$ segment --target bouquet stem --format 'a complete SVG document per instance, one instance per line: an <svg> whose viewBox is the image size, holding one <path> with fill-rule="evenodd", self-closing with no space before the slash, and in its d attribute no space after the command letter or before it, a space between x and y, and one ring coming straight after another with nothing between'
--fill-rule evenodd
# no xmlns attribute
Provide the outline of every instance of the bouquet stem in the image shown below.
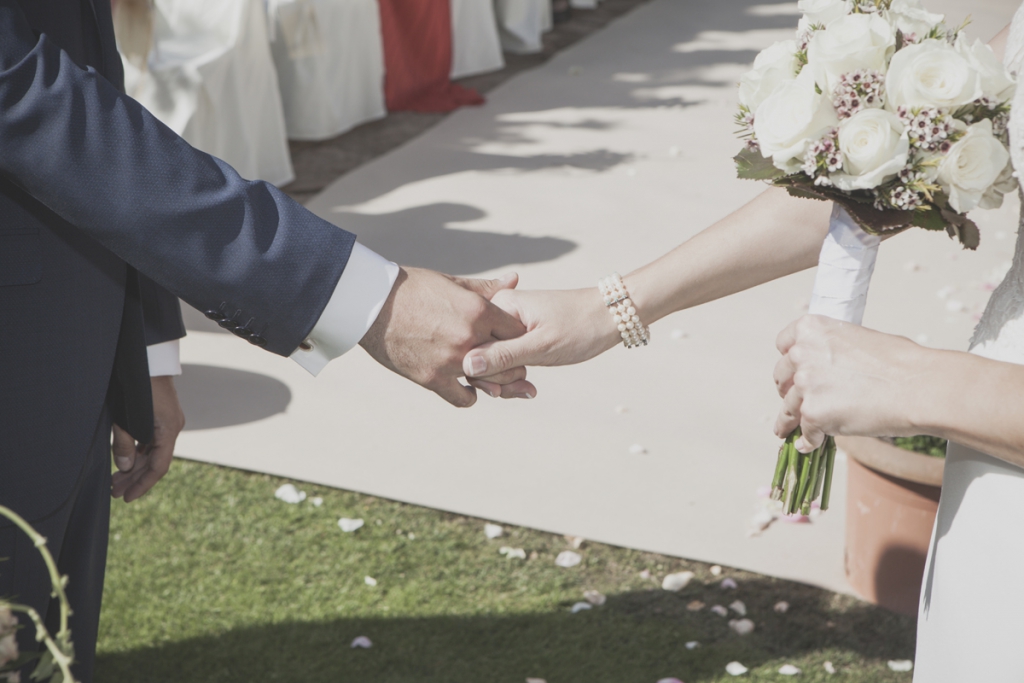
<svg viewBox="0 0 1024 683"><path fill-rule="evenodd" d="M814 288L809 309L810 314L821 315L858 325L862 322L870 280L873 273L880 237L865 232L840 205L834 203L828 234L822 246ZM820 499L820 510L828 509L835 457L835 441L828 435L820 447L808 454L799 453L794 444L800 434L799 427L788 436L780 449L772 485L772 499L784 501L785 514L808 514L814 501Z"/></svg>

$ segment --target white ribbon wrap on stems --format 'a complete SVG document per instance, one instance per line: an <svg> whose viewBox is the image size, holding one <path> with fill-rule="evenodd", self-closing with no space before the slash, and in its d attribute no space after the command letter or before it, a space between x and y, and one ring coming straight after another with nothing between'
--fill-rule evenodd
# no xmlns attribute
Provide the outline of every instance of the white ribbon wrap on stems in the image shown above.
<svg viewBox="0 0 1024 683"><path fill-rule="evenodd" d="M870 282L874 269L880 237L865 232L840 205L834 203L830 221L829 233L822 246L814 287L808 312L859 325L862 321Z"/></svg>

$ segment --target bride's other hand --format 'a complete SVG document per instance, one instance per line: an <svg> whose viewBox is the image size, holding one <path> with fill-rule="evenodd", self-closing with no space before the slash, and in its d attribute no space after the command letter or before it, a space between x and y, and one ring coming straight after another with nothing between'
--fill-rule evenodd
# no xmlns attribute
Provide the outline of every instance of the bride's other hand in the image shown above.
<svg viewBox="0 0 1024 683"><path fill-rule="evenodd" d="M808 452L821 445L825 435L906 436L918 434L908 413L921 402L914 392L921 385L920 376L928 372L929 350L906 339L823 317L810 315L797 320L780 333L776 344L783 357L777 363L774 378L783 403L775 425L775 434L783 439L799 425L803 433L796 445L801 452Z"/></svg>
<svg viewBox="0 0 1024 683"><path fill-rule="evenodd" d="M491 302L519 319L528 331L518 338L485 344L469 352L464 359L463 370L471 384L493 395L495 376L500 376L514 368L533 365L552 366L580 363L602 353L621 341L621 337L596 288L574 290L534 291L503 290L497 293Z"/></svg>

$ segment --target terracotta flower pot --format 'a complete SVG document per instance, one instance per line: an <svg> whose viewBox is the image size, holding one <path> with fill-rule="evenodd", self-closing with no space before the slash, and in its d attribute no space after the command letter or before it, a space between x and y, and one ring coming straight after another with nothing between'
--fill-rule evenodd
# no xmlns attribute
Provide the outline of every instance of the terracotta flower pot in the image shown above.
<svg viewBox="0 0 1024 683"><path fill-rule="evenodd" d="M904 450L879 439L866 437L836 437L837 446L849 456L845 564L847 577L854 590L867 600L902 614L916 615L925 562L937 509L945 460Z"/></svg>

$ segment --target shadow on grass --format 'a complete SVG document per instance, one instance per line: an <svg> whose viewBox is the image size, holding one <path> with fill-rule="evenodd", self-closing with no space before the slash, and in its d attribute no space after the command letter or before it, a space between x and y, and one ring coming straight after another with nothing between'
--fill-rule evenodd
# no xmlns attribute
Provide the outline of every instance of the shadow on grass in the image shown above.
<svg viewBox="0 0 1024 683"><path fill-rule="evenodd" d="M655 589L610 596L604 606L571 615L567 603L557 612L536 614L370 618L346 618L317 622L291 622L240 628L216 635L99 656L97 681L146 681L150 683L264 681L425 683L446 681L522 683L529 676L559 683L653 681L673 675L690 683L724 678L724 664L738 659L751 669L770 663L768 671L752 672L756 680L774 680L779 664L792 660L805 667L804 680L817 680L824 659L851 666L845 681L904 681L909 675L888 672L885 660L913 658L915 620L814 588L768 579L742 582L738 591L723 591L716 586L700 586L675 594ZM740 638L728 628L728 620L704 610L690 611L686 605L695 599L728 604L741 597L757 627L753 634ZM352 639L365 634L375 644L371 650L351 649ZM784 595L792 605L786 614L777 614L772 606ZM701 646L688 651L685 642L699 640Z"/></svg>

